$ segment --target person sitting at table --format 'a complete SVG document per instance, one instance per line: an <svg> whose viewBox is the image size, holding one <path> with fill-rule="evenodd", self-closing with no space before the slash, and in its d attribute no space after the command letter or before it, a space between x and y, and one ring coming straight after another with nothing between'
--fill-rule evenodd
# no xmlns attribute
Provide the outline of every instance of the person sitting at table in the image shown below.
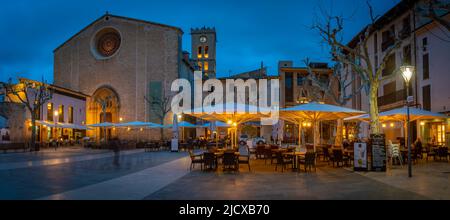
<svg viewBox="0 0 450 220"><path fill-rule="evenodd" d="M423 148L422 143L420 137L418 137L414 143L415 152L416 152L418 156L422 157L422 150Z"/></svg>

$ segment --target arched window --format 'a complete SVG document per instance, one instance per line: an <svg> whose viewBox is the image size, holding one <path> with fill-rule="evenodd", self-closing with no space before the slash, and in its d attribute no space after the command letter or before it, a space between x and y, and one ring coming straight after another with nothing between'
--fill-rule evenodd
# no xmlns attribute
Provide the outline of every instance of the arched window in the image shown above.
<svg viewBox="0 0 450 220"><path fill-rule="evenodd" d="M202 53L203 51L201 46L199 46L198 49L198 58L202 58Z"/></svg>
<svg viewBox="0 0 450 220"><path fill-rule="evenodd" d="M205 58L209 58L209 47L207 46L205 46L205 51L204 56Z"/></svg>
<svg viewBox="0 0 450 220"><path fill-rule="evenodd" d="M203 66L201 62L198 62L199 71L200 70L204 69L203 68Z"/></svg>
<svg viewBox="0 0 450 220"><path fill-rule="evenodd" d="M204 64L204 71L208 71L209 69L209 64L210 63L206 62Z"/></svg>

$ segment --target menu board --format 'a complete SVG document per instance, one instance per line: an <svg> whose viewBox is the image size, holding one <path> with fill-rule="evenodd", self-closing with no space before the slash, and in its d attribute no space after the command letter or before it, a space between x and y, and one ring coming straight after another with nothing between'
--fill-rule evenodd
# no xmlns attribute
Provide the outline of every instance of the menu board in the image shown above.
<svg viewBox="0 0 450 220"><path fill-rule="evenodd" d="M366 171L368 170L367 157L367 144L365 143L354 143L354 171Z"/></svg>
<svg viewBox="0 0 450 220"><path fill-rule="evenodd" d="M383 134L372 134L370 138L372 153L371 162L372 166L372 171L378 171L385 172L386 170L386 154L385 135Z"/></svg>

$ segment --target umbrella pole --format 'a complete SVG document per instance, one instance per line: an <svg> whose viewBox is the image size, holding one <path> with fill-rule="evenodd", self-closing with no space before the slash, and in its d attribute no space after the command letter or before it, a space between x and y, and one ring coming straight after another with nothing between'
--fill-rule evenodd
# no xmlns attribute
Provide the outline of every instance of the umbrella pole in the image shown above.
<svg viewBox="0 0 450 220"><path fill-rule="evenodd" d="M301 147L301 140L302 126L300 121L299 123L298 132L299 143L298 144L300 150Z"/></svg>

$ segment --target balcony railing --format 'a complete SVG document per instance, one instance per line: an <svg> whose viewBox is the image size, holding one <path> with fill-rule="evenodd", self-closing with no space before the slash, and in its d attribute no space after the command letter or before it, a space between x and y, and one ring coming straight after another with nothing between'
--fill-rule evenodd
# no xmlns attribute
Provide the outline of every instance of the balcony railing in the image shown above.
<svg viewBox="0 0 450 220"><path fill-rule="evenodd" d="M391 104L406 100L406 89L401 89L403 90L399 90L393 93L388 94L380 97L378 97L378 106L382 106Z"/></svg>

